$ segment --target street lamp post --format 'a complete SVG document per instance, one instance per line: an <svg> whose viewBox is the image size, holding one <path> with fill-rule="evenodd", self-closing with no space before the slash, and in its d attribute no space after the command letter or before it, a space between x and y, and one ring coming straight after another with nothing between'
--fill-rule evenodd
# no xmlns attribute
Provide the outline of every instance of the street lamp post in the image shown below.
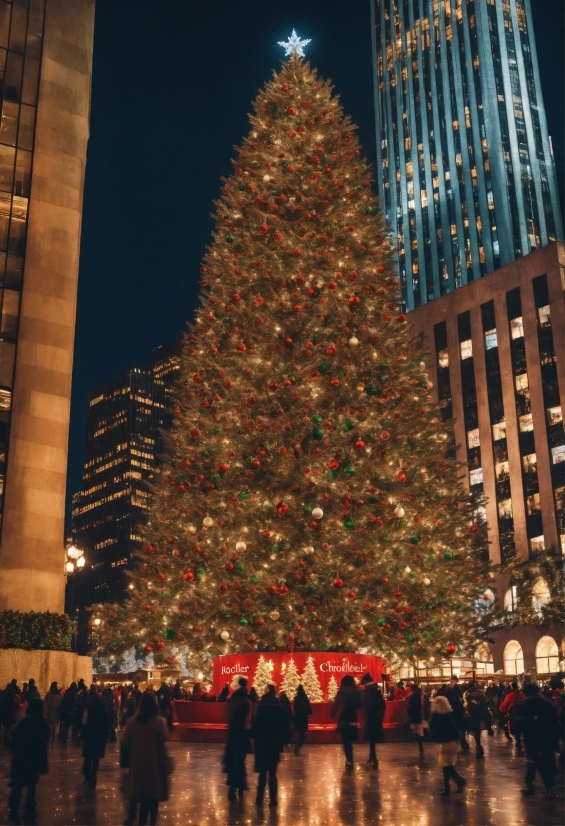
<svg viewBox="0 0 565 826"><path fill-rule="evenodd" d="M65 566L65 574L67 578L67 582L70 583L70 598L69 603L70 612L73 624L73 649L76 653L77 631L77 619L75 615L74 602L74 574L81 571L84 568L85 562L84 552L75 545L71 543L66 549L66 554L67 560Z"/></svg>

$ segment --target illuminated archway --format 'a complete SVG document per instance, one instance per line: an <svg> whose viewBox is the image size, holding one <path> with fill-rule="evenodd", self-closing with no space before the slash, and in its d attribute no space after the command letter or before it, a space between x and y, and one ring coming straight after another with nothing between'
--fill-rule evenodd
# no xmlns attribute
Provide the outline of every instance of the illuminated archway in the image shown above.
<svg viewBox="0 0 565 826"><path fill-rule="evenodd" d="M536 669L539 674L546 674L556 672L559 666L559 650L556 642L551 636L542 636L539 640L536 646Z"/></svg>
<svg viewBox="0 0 565 826"><path fill-rule="evenodd" d="M477 647L475 653L477 673L491 674L494 673L494 662L493 653L488 643L484 642Z"/></svg>
<svg viewBox="0 0 565 826"><path fill-rule="evenodd" d="M522 647L517 640L510 640L507 644L504 650L504 672L508 675L517 675L524 672L524 660Z"/></svg>

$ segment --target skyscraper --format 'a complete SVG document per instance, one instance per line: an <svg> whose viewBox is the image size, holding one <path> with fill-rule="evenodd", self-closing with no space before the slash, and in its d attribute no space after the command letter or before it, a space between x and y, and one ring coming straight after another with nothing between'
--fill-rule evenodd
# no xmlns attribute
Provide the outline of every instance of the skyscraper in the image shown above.
<svg viewBox="0 0 565 826"><path fill-rule="evenodd" d="M420 306L563 237L553 159L540 86L529 0L372 0L378 187L386 216L398 245L399 271L407 310Z"/></svg>
<svg viewBox="0 0 565 826"><path fill-rule="evenodd" d="M89 127L91 75L95 0L0 0L0 296L1 302L0 335L0 609L61 611L64 597L64 526L69 418L83 189Z"/></svg>
<svg viewBox="0 0 565 826"><path fill-rule="evenodd" d="M72 504L72 522L73 540L85 552L86 562L84 570L75 576L72 593L74 606L85 606L93 603L121 599L125 586L124 572L140 539L138 528L144 519L148 504L148 482L152 476L163 448L159 429L168 424L166 400L179 369L181 342L177 341L152 351L150 366L138 366L107 382L92 394L86 429L86 440L82 490L74 494Z"/></svg>

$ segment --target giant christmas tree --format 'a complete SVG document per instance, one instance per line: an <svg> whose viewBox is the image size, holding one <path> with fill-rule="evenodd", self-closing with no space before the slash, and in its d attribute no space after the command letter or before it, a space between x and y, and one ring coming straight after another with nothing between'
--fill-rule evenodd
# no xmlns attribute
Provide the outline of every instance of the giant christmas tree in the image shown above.
<svg viewBox="0 0 565 826"><path fill-rule="evenodd" d="M186 340L167 459L156 478L144 549L135 562L126 604L105 609L95 643L111 651L133 646L163 662L171 658L171 647L188 644L194 662L205 669L216 654L251 650L357 650L422 658L444 651L448 643L463 650L476 637L478 620L473 608L491 575L481 561L485 529L475 524L474 507L458 481L460 470L448 455L453 432L431 401L424 351L403 315L392 250L351 121L345 116L331 88L295 51L256 98L250 134L244 141L216 207L213 240L201 268L202 304Z"/></svg>

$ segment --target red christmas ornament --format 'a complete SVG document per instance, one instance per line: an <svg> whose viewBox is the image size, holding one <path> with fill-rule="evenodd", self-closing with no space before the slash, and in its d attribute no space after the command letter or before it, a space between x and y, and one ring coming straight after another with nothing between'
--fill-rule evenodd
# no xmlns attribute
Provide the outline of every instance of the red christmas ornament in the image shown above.
<svg viewBox="0 0 565 826"><path fill-rule="evenodd" d="M455 644L451 643L449 643L446 647L446 652L448 655L452 655L455 653L457 649Z"/></svg>
<svg viewBox="0 0 565 826"><path fill-rule="evenodd" d="M256 622L257 622L257 625L262 626L265 624L265 620L261 617L259 617Z"/></svg>
<svg viewBox="0 0 565 826"><path fill-rule="evenodd" d="M403 630L407 628L407 623L403 620L399 622L399 627L402 631Z"/></svg>
<svg viewBox="0 0 565 826"><path fill-rule="evenodd" d="M380 438L383 440L388 440L390 437L390 433L387 431L385 430L380 433Z"/></svg>
<svg viewBox="0 0 565 826"><path fill-rule="evenodd" d="M360 451L364 450L365 446L365 442L363 440L359 439L355 442L355 448L359 451Z"/></svg>
<svg viewBox="0 0 565 826"><path fill-rule="evenodd" d="M302 629L300 625L296 625L294 628L294 633L298 634L301 633Z"/></svg>
<svg viewBox="0 0 565 826"><path fill-rule="evenodd" d="M157 650L159 651L163 651L165 648L165 644L163 641L159 641L156 646Z"/></svg>
<svg viewBox="0 0 565 826"><path fill-rule="evenodd" d="M152 650L151 646L147 645L146 645L143 650L146 655L149 655L152 651Z"/></svg>
<svg viewBox="0 0 565 826"><path fill-rule="evenodd" d="M229 465L226 463L224 462L219 465L219 471L222 473L226 473L229 469Z"/></svg>
<svg viewBox="0 0 565 826"><path fill-rule="evenodd" d="M201 625L197 625L194 630L196 631L194 632L200 633L204 630L203 629Z"/></svg>
<svg viewBox="0 0 565 826"><path fill-rule="evenodd" d="M261 233L265 234L268 233L269 229L269 226L265 223L263 223L259 228L261 232Z"/></svg>
<svg viewBox="0 0 565 826"><path fill-rule="evenodd" d="M280 515L285 515L288 513L289 509L287 505L283 502L282 501L278 503L276 507L277 511Z"/></svg>
<svg viewBox="0 0 565 826"><path fill-rule="evenodd" d="M353 600L356 598L356 593L353 591L349 591L347 595L348 599Z"/></svg>
<svg viewBox="0 0 565 826"><path fill-rule="evenodd" d="M397 477L396 478L399 483L403 483L405 482L407 478L406 474L402 471L400 471L397 475Z"/></svg>
<svg viewBox="0 0 565 826"><path fill-rule="evenodd" d="M394 597L397 599L398 599L402 598L403 594L400 590L396 590L394 593Z"/></svg>
<svg viewBox="0 0 565 826"><path fill-rule="evenodd" d="M236 346L236 351L241 352L247 351L246 350L247 348L244 342L239 342Z"/></svg>
<svg viewBox="0 0 565 826"><path fill-rule="evenodd" d="M333 587L338 588L342 588L344 584L343 580L341 578L337 577L332 582Z"/></svg>
<svg viewBox="0 0 565 826"><path fill-rule="evenodd" d="M284 595L289 592L287 591L289 590L287 586L283 584L279 588L279 593L282 595Z"/></svg>
<svg viewBox="0 0 565 826"><path fill-rule="evenodd" d="M333 471L338 469L339 467L339 463L335 460L331 460L328 464L328 468Z"/></svg>
<svg viewBox="0 0 565 826"><path fill-rule="evenodd" d="M183 575L183 579L188 582L190 582L194 580L194 574L192 571L188 570Z"/></svg>
<svg viewBox="0 0 565 826"><path fill-rule="evenodd" d="M234 567L233 563L229 562L225 564L225 570L230 571L232 571Z"/></svg>
<svg viewBox="0 0 565 826"><path fill-rule="evenodd" d="M473 524L470 529L471 532L473 533L477 533L479 529L477 525Z"/></svg>
<svg viewBox="0 0 565 826"><path fill-rule="evenodd" d="M287 113L291 116L295 116L296 114L296 110L294 106L290 106L289 108L288 106Z"/></svg>
<svg viewBox="0 0 565 826"><path fill-rule="evenodd" d="M407 319L407 316L404 314L402 313L397 316L396 321L398 323L402 323L400 324L406 323Z"/></svg>
<svg viewBox="0 0 565 826"><path fill-rule="evenodd" d="M360 301L359 297L355 295L353 295L349 297L348 302L349 306L352 307L359 305Z"/></svg>
<svg viewBox="0 0 565 826"><path fill-rule="evenodd" d="M362 639L366 636L366 632L362 629L359 629L357 632L357 636L361 639Z"/></svg>
<svg viewBox="0 0 565 826"><path fill-rule="evenodd" d="M340 384L340 382L338 378L332 378L330 382L330 384L334 387L338 387Z"/></svg>
<svg viewBox="0 0 565 826"><path fill-rule="evenodd" d="M200 437L201 434L199 429L197 428L193 428L192 430L191 428L190 434L192 438L196 438Z"/></svg>
<svg viewBox="0 0 565 826"><path fill-rule="evenodd" d="M278 388L278 384L274 381L270 381L268 385L269 390L273 391L277 389Z"/></svg>
<svg viewBox="0 0 565 826"><path fill-rule="evenodd" d="M202 375L198 374L195 374L193 377L193 381L196 383L202 383L203 379Z"/></svg>
<svg viewBox="0 0 565 826"><path fill-rule="evenodd" d="M389 580L387 577L383 577L381 581L382 581L383 584L388 584Z"/></svg>
<svg viewBox="0 0 565 826"><path fill-rule="evenodd" d="M153 545L149 544L150 545L147 545L145 549L147 554L153 554L155 553L155 549Z"/></svg>

